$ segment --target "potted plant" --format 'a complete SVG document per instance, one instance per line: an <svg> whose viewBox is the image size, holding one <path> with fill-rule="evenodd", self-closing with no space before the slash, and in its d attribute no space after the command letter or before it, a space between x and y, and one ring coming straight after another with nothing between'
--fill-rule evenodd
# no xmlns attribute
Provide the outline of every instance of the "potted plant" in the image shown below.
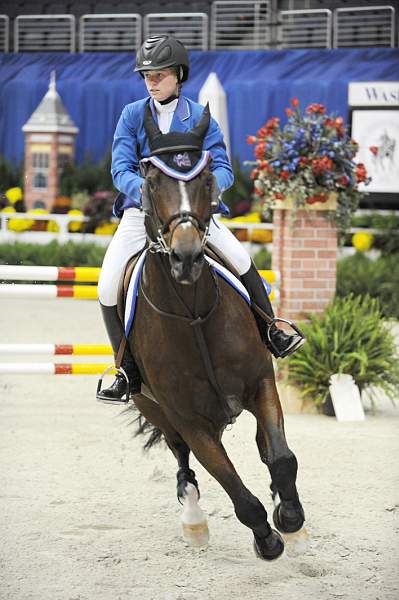
<svg viewBox="0 0 399 600"><path fill-rule="evenodd" d="M255 145L254 152L256 161L248 163L254 166L251 176L254 180L254 192L255 198L262 211L266 212L274 208L291 208L293 220L297 210L313 208L332 210L338 229L347 229L350 224L350 219L364 193L359 190L359 183L370 183L364 164L353 161L358 149L358 144L350 138L344 126L343 118L335 115L326 115L326 109L322 104L316 103L310 104L302 114L297 97L291 100L292 107L286 108L288 120L284 127L280 127L280 118L271 117L264 126L260 128L255 136L248 136L247 142Z"/></svg>
<svg viewBox="0 0 399 600"><path fill-rule="evenodd" d="M300 325L307 339L306 343L294 354L289 357L285 363L288 367L288 382L299 389L303 398L311 401L322 411L329 399L330 376L337 373L346 373L351 375L362 393L366 388L372 397L374 388L380 388L394 401L399 392L399 356L395 341L384 320L377 300L367 296L349 296L342 298L336 297L321 316L310 315L310 321Z"/></svg>

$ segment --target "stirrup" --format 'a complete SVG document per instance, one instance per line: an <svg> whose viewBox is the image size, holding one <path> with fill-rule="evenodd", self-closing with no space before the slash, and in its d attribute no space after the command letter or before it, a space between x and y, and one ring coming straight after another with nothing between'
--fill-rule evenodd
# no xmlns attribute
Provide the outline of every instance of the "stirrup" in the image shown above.
<svg viewBox="0 0 399 600"><path fill-rule="evenodd" d="M283 358L296 351L299 347L303 345L306 340L305 336L296 324L286 319L278 317L273 317L269 323L266 323L267 327L267 332L266 330L267 338L266 343L270 345L276 358ZM296 343L293 343L285 352L281 352L279 348L275 345L271 338L270 331L277 322L282 322L290 326L294 330L293 334L288 333L282 330L282 331L288 335L298 335L299 337Z"/></svg>
<svg viewBox="0 0 399 600"><path fill-rule="evenodd" d="M130 398L130 384L129 379L125 370L121 367L118 368L113 365L111 365L105 369L101 375L97 385L96 398L100 401L106 403L117 403L117 400L107 400L99 396L102 386L103 377L111 371L114 370L118 373L121 373L125 380L127 385L125 394L122 395L119 402L128 403Z"/></svg>

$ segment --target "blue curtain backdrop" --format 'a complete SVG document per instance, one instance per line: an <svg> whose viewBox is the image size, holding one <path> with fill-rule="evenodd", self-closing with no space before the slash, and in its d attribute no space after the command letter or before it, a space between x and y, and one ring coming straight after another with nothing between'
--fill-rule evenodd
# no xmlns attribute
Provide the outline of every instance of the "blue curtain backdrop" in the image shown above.
<svg viewBox="0 0 399 600"><path fill-rule="evenodd" d="M252 147L246 144L246 135L253 134L270 116L278 116L284 121L286 107L293 96L298 96L302 107L312 102L322 102L330 113L334 111L348 119L347 93L348 82L355 81L399 80L399 49L348 49L322 50L227 51L191 52L191 71L189 81L185 84L183 94L197 101L199 91L211 71L216 72L227 94L232 156L238 156L241 161L252 159ZM57 89L69 113L80 130L77 140L77 161L82 161L87 153L95 160L100 160L111 146L114 129L123 106L147 95L141 77L133 72L134 55L127 53L83 53L77 54L23 53L19 54L4 54L0 56L0 152L13 162L22 162L24 149L24 137L21 129L38 105L47 90L51 71L56 70Z"/></svg>

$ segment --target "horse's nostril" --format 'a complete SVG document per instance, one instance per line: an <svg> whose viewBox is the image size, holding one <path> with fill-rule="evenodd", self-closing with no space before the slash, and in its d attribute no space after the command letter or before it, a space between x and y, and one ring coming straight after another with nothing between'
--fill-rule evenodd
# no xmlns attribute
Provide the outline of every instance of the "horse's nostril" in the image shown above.
<svg viewBox="0 0 399 600"><path fill-rule="evenodd" d="M203 253L201 250L195 257L194 255L193 262L196 263L200 263L203 259Z"/></svg>
<svg viewBox="0 0 399 600"><path fill-rule="evenodd" d="M170 254L170 259L171 257L172 262L176 263L180 263L184 260L183 259L175 250L172 250Z"/></svg>

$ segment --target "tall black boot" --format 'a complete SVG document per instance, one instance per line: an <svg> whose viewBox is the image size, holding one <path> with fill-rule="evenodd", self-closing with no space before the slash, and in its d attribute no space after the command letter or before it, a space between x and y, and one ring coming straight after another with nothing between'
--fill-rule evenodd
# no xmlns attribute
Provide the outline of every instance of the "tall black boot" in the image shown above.
<svg viewBox="0 0 399 600"><path fill-rule="evenodd" d="M276 326L276 322L281 320L275 317L271 303L261 278L254 264L252 264L248 272L241 276L242 282L249 293L252 301L265 313L270 317L271 321L268 324L254 309L253 311L263 340L273 355L277 358L284 357L292 353L300 347L304 342L305 338L296 325L288 321L281 319L292 328L293 333L287 334Z"/></svg>
<svg viewBox="0 0 399 600"><path fill-rule="evenodd" d="M141 387L141 375L128 347L126 346L121 365L127 376L129 381L129 385L122 373L118 372L115 377L115 380L109 388L98 390L96 396L98 400L107 403L125 403L129 401L129 394L140 393ZM107 333L111 343L115 358L116 358L124 333L123 327L117 312L117 306L105 306L100 303L101 310Z"/></svg>

